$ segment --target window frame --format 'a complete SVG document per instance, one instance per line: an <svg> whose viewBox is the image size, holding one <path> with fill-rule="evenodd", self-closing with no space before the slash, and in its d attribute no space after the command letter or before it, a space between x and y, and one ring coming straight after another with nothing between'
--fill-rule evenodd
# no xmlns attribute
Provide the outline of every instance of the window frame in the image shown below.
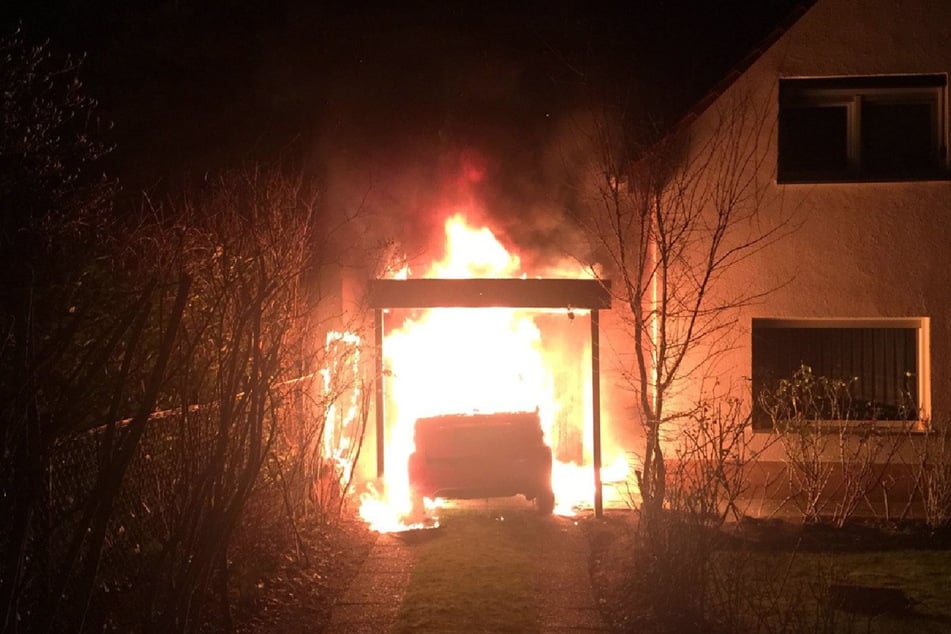
<svg viewBox="0 0 951 634"><path fill-rule="evenodd" d="M780 79L777 142L777 182L783 184L841 182L890 182L950 179L951 175L948 153L948 122L947 73L902 75L809 77L786 77ZM925 104L931 106L931 150L937 158L933 169L924 169L917 173L877 173L862 165L862 107L864 103L903 104ZM814 170L789 168L783 166L783 114L788 108L846 107L846 141L847 169L843 172L822 172L821 168Z"/></svg>
<svg viewBox="0 0 951 634"><path fill-rule="evenodd" d="M751 386L755 383L753 359L753 341L758 329L800 328L874 329L892 328L916 330L917 376L917 388L918 418L913 420L864 419L842 420L818 420L819 426L832 432L850 428L866 430L871 426L878 430L899 432L916 431L925 432L930 430L931 412L930 317L882 318L789 318L753 317L750 326L750 380ZM772 426L755 425L750 422L754 433L773 433L776 429ZM754 409L758 406L756 402L757 396L754 389L752 396Z"/></svg>

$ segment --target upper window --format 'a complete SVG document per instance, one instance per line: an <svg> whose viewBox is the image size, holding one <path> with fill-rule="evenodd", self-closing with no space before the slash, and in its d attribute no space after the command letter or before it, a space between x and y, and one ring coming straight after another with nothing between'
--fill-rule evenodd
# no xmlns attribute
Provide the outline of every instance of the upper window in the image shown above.
<svg viewBox="0 0 951 634"><path fill-rule="evenodd" d="M771 399L802 396L795 390L802 388L796 382L823 381L823 393L816 396L811 415L824 420L853 421L902 421L917 420L925 414L928 406L927 375L927 318L880 320L800 320L754 319L752 326L752 385L756 403L754 410L754 429L769 429L773 422L764 406Z"/></svg>
<svg viewBox="0 0 951 634"><path fill-rule="evenodd" d="M860 77L796 78L780 80L778 178L780 182L809 182L930 179L946 177L948 172L945 109L947 78L946 74Z"/></svg>

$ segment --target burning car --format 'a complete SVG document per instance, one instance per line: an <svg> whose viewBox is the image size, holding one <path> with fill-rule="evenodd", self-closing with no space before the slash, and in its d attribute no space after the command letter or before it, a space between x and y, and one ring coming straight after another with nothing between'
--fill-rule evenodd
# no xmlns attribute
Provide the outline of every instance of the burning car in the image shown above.
<svg viewBox="0 0 951 634"><path fill-rule="evenodd" d="M510 496L520 494L534 501L538 510L546 514L553 512L554 500L551 481L552 451L544 442L538 411L485 414L451 414L417 419L415 423L415 452L409 456L408 470L410 484L417 496L467 499Z"/></svg>

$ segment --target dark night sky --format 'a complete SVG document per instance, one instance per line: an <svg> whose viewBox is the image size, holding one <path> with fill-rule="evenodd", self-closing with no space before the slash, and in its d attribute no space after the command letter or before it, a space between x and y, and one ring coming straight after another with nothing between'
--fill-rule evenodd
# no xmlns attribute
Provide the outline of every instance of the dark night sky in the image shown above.
<svg viewBox="0 0 951 634"><path fill-rule="evenodd" d="M117 146L108 168L133 192L227 165L267 161L280 153L299 157L327 182L328 199L372 181L383 202L408 209L422 205L418 183L443 182L465 156L486 169L493 183L489 203L514 210L529 205L547 187L543 155L567 118L584 106L604 98L619 99L661 124L672 122L787 15L796 0L765 0L586 2L433 2L332 4L302 0L211 0L204 2L177 0L8 0L0 10L6 29L20 21L28 37L50 39L56 50L88 53L83 75L90 92L100 100L104 116L116 124L110 136Z"/></svg>

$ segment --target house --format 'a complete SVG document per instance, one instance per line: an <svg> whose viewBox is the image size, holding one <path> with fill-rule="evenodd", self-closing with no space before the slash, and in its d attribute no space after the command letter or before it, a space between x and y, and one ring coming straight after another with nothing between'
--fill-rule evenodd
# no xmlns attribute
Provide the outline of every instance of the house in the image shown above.
<svg viewBox="0 0 951 634"><path fill-rule="evenodd" d="M854 456L872 432L879 448L871 463L889 462L888 481L907 495L912 489L915 440L937 426L951 424L951 232L951 166L948 155L948 73L951 69L951 4L943 0L817 0L705 101L685 127L692 137L701 141L722 128L723 118L744 109L745 143L759 158L746 167L756 170L761 220L768 226L785 218L789 234L737 264L724 281L727 286L753 284L770 291L741 313L739 344L717 364L724 382L751 380L754 396L806 365L817 375L848 381L851 397L845 418L866 421L845 434L842 425L829 425L828 433L837 437L824 450L827 462L843 461L838 439L844 439ZM768 514L782 508L789 495L787 474L782 474L789 446L776 440L771 420L760 407L754 417L751 445L761 452L759 481L749 496L749 513ZM884 513L889 493L881 483L878 490L868 493L858 512Z"/></svg>

